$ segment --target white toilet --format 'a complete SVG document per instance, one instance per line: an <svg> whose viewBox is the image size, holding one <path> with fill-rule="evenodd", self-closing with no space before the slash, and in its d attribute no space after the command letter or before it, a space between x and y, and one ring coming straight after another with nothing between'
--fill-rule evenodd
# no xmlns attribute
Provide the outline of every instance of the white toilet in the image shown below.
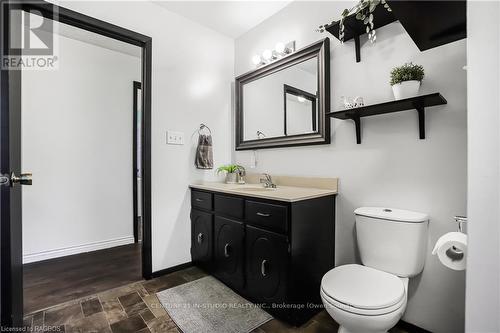
<svg viewBox="0 0 500 333"><path fill-rule="evenodd" d="M386 332L398 322L406 309L408 288L408 279L420 273L424 266L427 243L428 221L428 215L411 211L373 207L363 207L355 210L357 241L361 258L363 265L351 264L336 267L325 274L322 279L321 286L321 297L326 310L340 326L338 333L357 333Z"/></svg>

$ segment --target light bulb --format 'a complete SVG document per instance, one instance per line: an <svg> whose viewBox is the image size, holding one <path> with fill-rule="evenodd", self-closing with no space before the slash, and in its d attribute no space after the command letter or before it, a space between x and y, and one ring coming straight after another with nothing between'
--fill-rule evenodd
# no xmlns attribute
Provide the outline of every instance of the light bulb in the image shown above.
<svg viewBox="0 0 500 333"><path fill-rule="evenodd" d="M263 51L262 56L264 59L264 60L268 61L271 60L272 56L272 51L268 49L267 49Z"/></svg>
<svg viewBox="0 0 500 333"><path fill-rule="evenodd" d="M302 96L297 96L297 100L302 103L306 101L306 99Z"/></svg>
<svg viewBox="0 0 500 333"><path fill-rule="evenodd" d="M261 62L261 56L259 55L255 55L252 57L252 61L254 65L259 65Z"/></svg>
<svg viewBox="0 0 500 333"><path fill-rule="evenodd" d="M275 46L275 51L280 54L283 54L285 50L285 46L284 43L280 42L278 42Z"/></svg>

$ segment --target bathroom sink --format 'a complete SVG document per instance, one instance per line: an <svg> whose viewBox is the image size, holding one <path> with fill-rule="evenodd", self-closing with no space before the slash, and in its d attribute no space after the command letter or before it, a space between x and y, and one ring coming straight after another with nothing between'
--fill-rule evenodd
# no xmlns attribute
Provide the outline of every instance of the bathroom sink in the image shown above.
<svg viewBox="0 0 500 333"><path fill-rule="evenodd" d="M273 188L255 187L249 187L248 188L244 188L240 189L243 191L260 192L274 191L278 189L277 188Z"/></svg>
<svg viewBox="0 0 500 333"><path fill-rule="evenodd" d="M266 188L262 186L254 185L238 185L240 186L236 186L233 188L232 189L236 190L252 192L261 192L274 191L278 188Z"/></svg>

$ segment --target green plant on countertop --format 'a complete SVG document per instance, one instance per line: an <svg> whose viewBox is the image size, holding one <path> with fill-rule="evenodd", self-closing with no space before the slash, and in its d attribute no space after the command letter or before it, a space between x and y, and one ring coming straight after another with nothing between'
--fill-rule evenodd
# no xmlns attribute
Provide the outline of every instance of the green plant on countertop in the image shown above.
<svg viewBox="0 0 500 333"><path fill-rule="evenodd" d="M392 10L386 2L386 0L360 0L355 6L349 9L345 8L341 15L341 18L339 24L339 39L342 44L344 41L344 20L350 15L354 13L357 20L363 21L363 23L366 27L366 32L371 43L374 43L376 40L376 34L374 28L374 18L373 13L378 5L382 4L387 11L391 12ZM329 24L320 25L317 31L323 33L328 25L332 24L336 22L334 21Z"/></svg>
<svg viewBox="0 0 500 333"><path fill-rule="evenodd" d="M243 166L234 164L227 164L229 165L224 165L217 168L216 172L219 174L222 172L231 173L237 173L243 171L245 171L245 169Z"/></svg>
<svg viewBox="0 0 500 333"><path fill-rule="evenodd" d="M390 86L397 84L407 81L411 81L414 80L418 81L422 81L424 77L424 70L423 66L414 64L410 62L398 67L393 68L390 74Z"/></svg>

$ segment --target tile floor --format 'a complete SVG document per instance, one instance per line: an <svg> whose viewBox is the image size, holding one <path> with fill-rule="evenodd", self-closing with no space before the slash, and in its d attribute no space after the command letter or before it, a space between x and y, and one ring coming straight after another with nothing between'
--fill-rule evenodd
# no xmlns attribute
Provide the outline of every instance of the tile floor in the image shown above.
<svg viewBox="0 0 500 333"><path fill-rule="evenodd" d="M186 269L147 281L140 281L83 298L52 307L48 309L30 314L25 317L25 325L34 332L54 332L87 333L99 332L108 333L172 333L180 331L159 302L155 293L202 277L206 274L194 266ZM308 333L337 332L338 324L323 310L300 328L292 327L278 320L274 319L257 328L253 333L286 333L299 332ZM407 333L408 331L398 328L390 330L391 333Z"/></svg>

